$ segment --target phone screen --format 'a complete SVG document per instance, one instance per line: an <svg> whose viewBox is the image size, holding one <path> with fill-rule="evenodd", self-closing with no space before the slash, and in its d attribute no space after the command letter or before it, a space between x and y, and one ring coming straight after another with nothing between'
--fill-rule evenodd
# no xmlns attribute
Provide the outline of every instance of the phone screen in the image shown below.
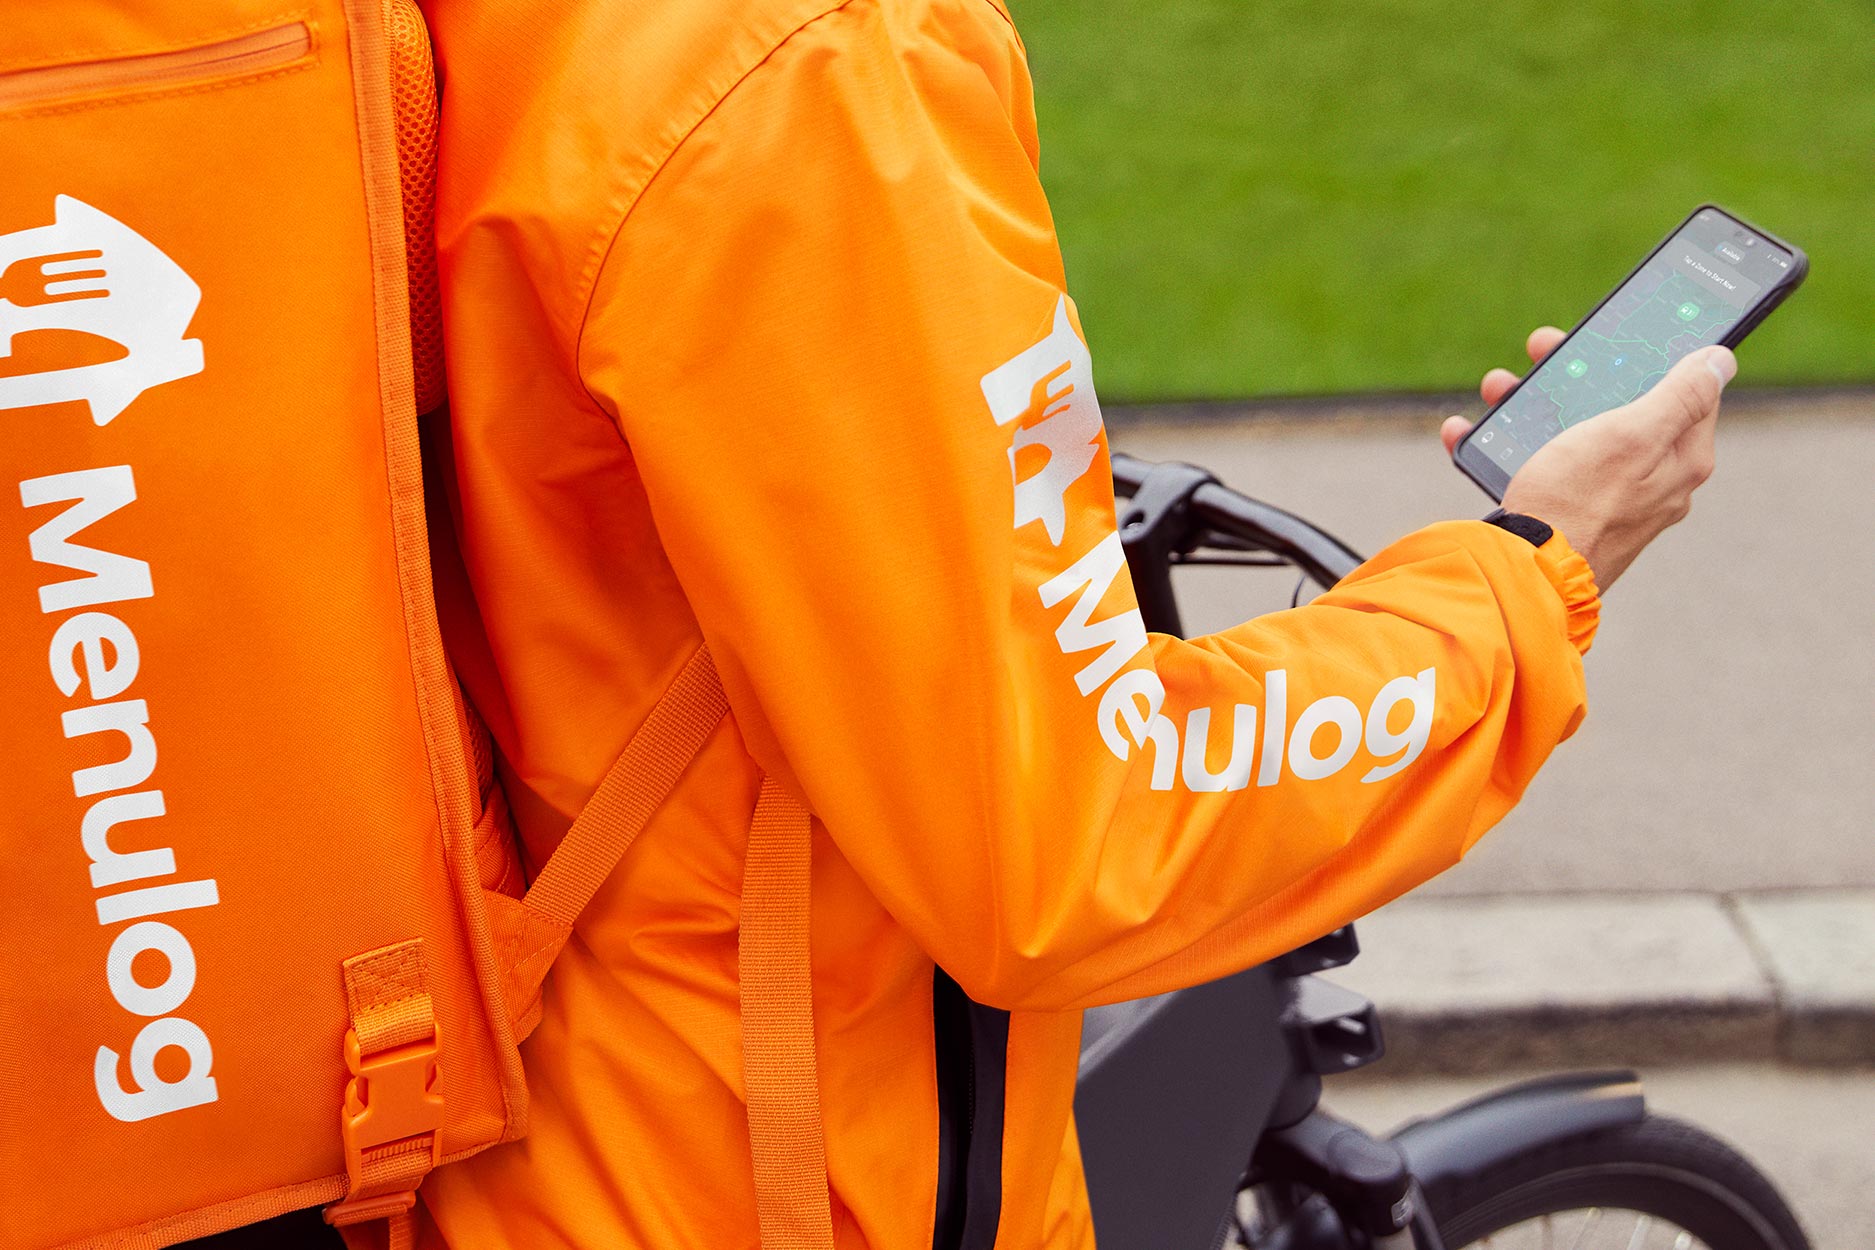
<svg viewBox="0 0 1875 1250"><path fill-rule="evenodd" d="M1568 427L1634 400L1660 380L1678 359L1699 348L1724 342L1775 294L1780 298L1802 275L1800 256L1718 208L1704 206L1687 219L1640 267L1517 386L1473 431L1461 452L1460 464L1493 493L1539 448Z"/></svg>

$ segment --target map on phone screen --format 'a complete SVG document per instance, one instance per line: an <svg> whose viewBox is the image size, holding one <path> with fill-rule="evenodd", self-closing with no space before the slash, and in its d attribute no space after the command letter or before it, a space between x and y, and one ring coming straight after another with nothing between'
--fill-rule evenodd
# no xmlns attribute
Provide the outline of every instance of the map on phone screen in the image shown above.
<svg viewBox="0 0 1875 1250"><path fill-rule="evenodd" d="M1791 255L1763 238L1737 231L1736 223L1722 213L1700 214L1691 219L1508 397L1475 436L1482 452L1512 474L1528 456L1569 426L1628 403L1658 382L1680 357L1720 341L1749 310L1760 293L1789 269Z"/></svg>

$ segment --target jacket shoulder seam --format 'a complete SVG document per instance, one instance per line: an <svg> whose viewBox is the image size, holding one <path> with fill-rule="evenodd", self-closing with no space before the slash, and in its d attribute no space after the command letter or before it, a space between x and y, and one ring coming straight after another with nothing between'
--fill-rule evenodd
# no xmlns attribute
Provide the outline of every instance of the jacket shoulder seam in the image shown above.
<svg viewBox="0 0 1875 1250"><path fill-rule="evenodd" d="M581 391L598 412L604 413L604 406L592 392L582 361L585 336L604 271L627 224L648 190L692 138L744 83L808 28L857 2L857 0L834 0L813 11L772 42L760 56L752 59L721 92L715 94L711 100L662 152L638 186L633 190L602 237L603 243L582 282L579 321L574 335L572 367ZM1007 27L1012 40L1026 60L1026 52L1013 21L1000 0L966 0L989 8Z"/></svg>
<svg viewBox="0 0 1875 1250"><path fill-rule="evenodd" d="M979 0L984 4L991 8L1008 28L1011 36L1026 60L1027 52L1026 46L1022 39L1020 32L1006 6L1005 0Z"/></svg>
<svg viewBox="0 0 1875 1250"><path fill-rule="evenodd" d="M602 237L604 242L584 279L578 327L574 337L572 366L581 390L599 413L606 410L588 383L582 361L585 336L603 273L629 220L648 190L692 137L750 77L807 28L854 3L856 0L836 0L815 10L772 42L761 55L752 59L721 92L715 93L706 107L702 108L655 160L649 172L631 193Z"/></svg>

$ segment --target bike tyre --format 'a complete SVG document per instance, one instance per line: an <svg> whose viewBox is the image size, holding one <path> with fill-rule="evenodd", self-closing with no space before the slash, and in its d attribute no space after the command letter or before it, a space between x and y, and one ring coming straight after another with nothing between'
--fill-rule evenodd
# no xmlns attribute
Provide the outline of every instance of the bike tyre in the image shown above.
<svg viewBox="0 0 1875 1250"><path fill-rule="evenodd" d="M1653 1117L1530 1150L1427 1195L1429 1209L1449 1250L1460 1250L1522 1221L1596 1207L1623 1209L1671 1221L1715 1250L1810 1250L1809 1239L1774 1184L1731 1146L1697 1127L1666 1117Z"/></svg>

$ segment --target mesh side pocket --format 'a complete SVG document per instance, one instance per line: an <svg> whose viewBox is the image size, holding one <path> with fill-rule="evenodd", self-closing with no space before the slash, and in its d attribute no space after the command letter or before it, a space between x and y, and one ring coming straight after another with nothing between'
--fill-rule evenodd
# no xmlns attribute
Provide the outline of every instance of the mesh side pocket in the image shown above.
<svg viewBox="0 0 1875 1250"><path fill-rule="evenodd" d="M434 219L439 110L430 37L422 16L413 0L387 0L386 27L391 49L391 72L404 221L416 408L420 415L434 410L445 398L445 379L442 309L434 237Z"/></svg>

